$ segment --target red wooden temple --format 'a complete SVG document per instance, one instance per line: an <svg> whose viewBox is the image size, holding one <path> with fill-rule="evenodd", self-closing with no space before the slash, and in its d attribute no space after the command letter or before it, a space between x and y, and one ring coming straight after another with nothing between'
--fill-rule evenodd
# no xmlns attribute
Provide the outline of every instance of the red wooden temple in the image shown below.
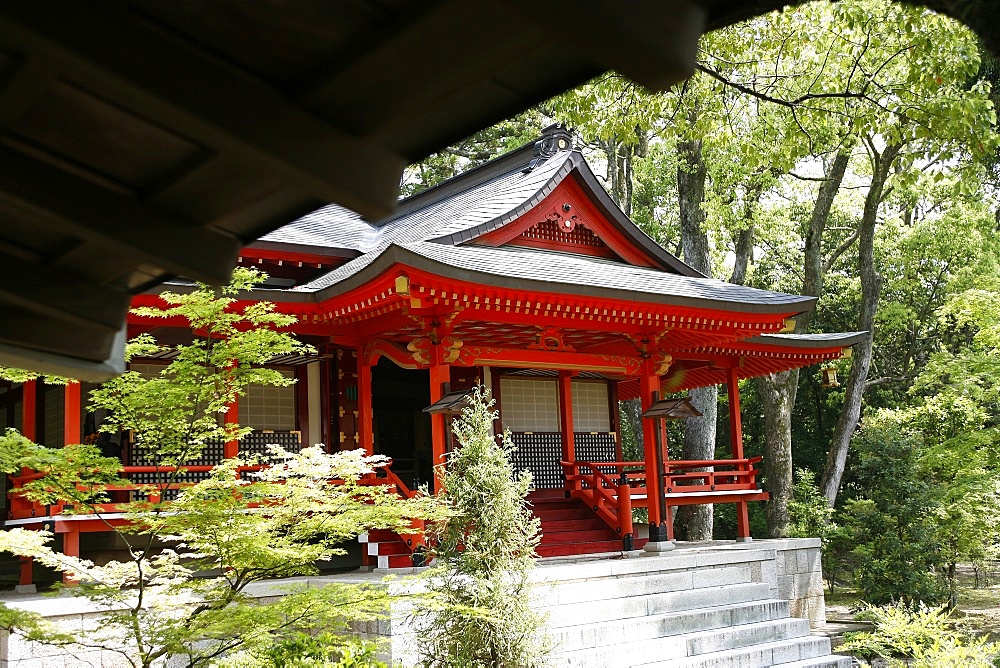
<svg viewBox="0 0 1000 668"><path fill-rule="evenodd" d="M755 479L755 460L743 456L738 381L844 357L863 334L788 335L794 316L814 307L814 298L765 291L706 278L654 243L614 204L564 130L554 126L536 142L403 201L391 217L372 223L334 204L318 210L244 248L239 263L267 271L271 280L247 299L267 299L298 318L296 333L317 346L318 355L274 360L274 365L299 381L290 388L250 388L231 413L257 430L238 447L254 449L276 441L292 446L322 442L332 450L359 448L393 458L389 477L404 494L421 481L433 484L433 467L446 461L448 410L424 410L449 394L480 384L490 388L517 447L516 465L533 472L535 509L543 520L542 556L616 550L635 546L631 509L647 507L652 545L671 547L671 508L685 504L736 503L739 539L750 539L747 503L767 498ZM699 386L727 386L732 458L708 461L671 461L665 456L663 418L685 415L682 402L656 405L659 398ZM37 441L55 445L80 441L85 419L80 384L61 388L31 383L0 388L0 418ZM79 550L79 533L107 528L16 498L16 477L6 526L53 527L67 552ZM618 401L638 397L644 410L661 416L643 419L643 459L623 462ZM395 536L371 534L368 550L384 566L409 565L409 549ZM124 470L138 483L155 482L142 454L123 447ZM169 340L169 328L133 317L130 325ZM200 464L207 468L233 449L210 443ZM147 359L132 367L151 374L167 360ZM156 294L137 296L135 303L154 303ZM202 469L188 467L194 480Z"/></svg>

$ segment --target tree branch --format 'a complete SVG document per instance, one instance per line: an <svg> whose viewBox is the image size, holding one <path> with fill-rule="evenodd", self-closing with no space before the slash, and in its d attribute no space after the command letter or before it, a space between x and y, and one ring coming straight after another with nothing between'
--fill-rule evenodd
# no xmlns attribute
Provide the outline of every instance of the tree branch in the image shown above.
<svg viewBox="0 0 1000 668"><path fill-rule="evenodd" d="M860 225L848 238L837 247L824 264L823 273L829 272L833 265L843 253L847 251L858 239L860 235Z"/></svg>
<svg viewBox="0 0 1000 668"><path fill-rule="evenodd" d="M700 71L724 84L752 97L781 106L792 109L806 102L822 99L869 99L865 93L846 91L827 93L807 93L793 99L789 100L772 96L730 79L719 72L700 63L696 63L696 70Z"/></svg>

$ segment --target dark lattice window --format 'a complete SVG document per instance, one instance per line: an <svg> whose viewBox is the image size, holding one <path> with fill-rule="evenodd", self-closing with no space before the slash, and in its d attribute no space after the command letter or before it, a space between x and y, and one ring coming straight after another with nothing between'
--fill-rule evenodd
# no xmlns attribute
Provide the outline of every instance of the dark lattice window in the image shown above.
<svg viewBox="0 0 1000 668"><path fill-rule="evenodd" d="M514 467L516 471L527 469L533 474L533 486L537 489L551 489L564 487L563 472L559 463L561 458L561 435L557 433L512 433L512 439L517 448L514 457Z"/></svg>

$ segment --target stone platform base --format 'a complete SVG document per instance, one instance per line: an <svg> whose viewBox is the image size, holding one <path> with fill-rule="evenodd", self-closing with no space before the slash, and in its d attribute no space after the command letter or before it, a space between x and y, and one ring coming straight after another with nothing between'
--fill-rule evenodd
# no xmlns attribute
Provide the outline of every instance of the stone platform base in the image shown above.
<svg viewBox="0 0 1000 668"><path fill-rule="evenodd" d="M552 666L628 665L703 666L746 665L844 666L839 657L829 655L829 638L811 638L808 630L825 624L825 613L819 539L732 541L677 543L674 551L654 553L640 551L539 559L534 573L540 605L549 611L550 633L559 644ZM116 653L81 650L70 653L4 633L0 639L0 666L15 668L45 668L59 666L124 666L129 664ZM80 599L5 592L0 597L6 605L34 611L64 629L98 626L102 615ZM363 625L359 630L364 636L385 640L385 659L392 665L414 665L416 656L405 603L395 604L391 618ZM297 583L318 587L330 582L374 582L386 574L377 570L257 584L250 593L263 599L279 595L282 588ZM414 588L400 577L391 587Z"/></svg>

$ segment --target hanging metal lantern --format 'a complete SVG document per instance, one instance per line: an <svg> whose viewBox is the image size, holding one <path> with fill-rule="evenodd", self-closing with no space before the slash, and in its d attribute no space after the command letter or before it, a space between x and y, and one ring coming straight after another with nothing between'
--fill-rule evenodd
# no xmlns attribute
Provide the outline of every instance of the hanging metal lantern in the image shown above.
<svg viewBox="0 0 1000 668"><path fill-rule="evenodd" d="M821 372L822 382L822 388L839 387L840 385L837 376L837 368L831 365L823 368Z"/></svg>

